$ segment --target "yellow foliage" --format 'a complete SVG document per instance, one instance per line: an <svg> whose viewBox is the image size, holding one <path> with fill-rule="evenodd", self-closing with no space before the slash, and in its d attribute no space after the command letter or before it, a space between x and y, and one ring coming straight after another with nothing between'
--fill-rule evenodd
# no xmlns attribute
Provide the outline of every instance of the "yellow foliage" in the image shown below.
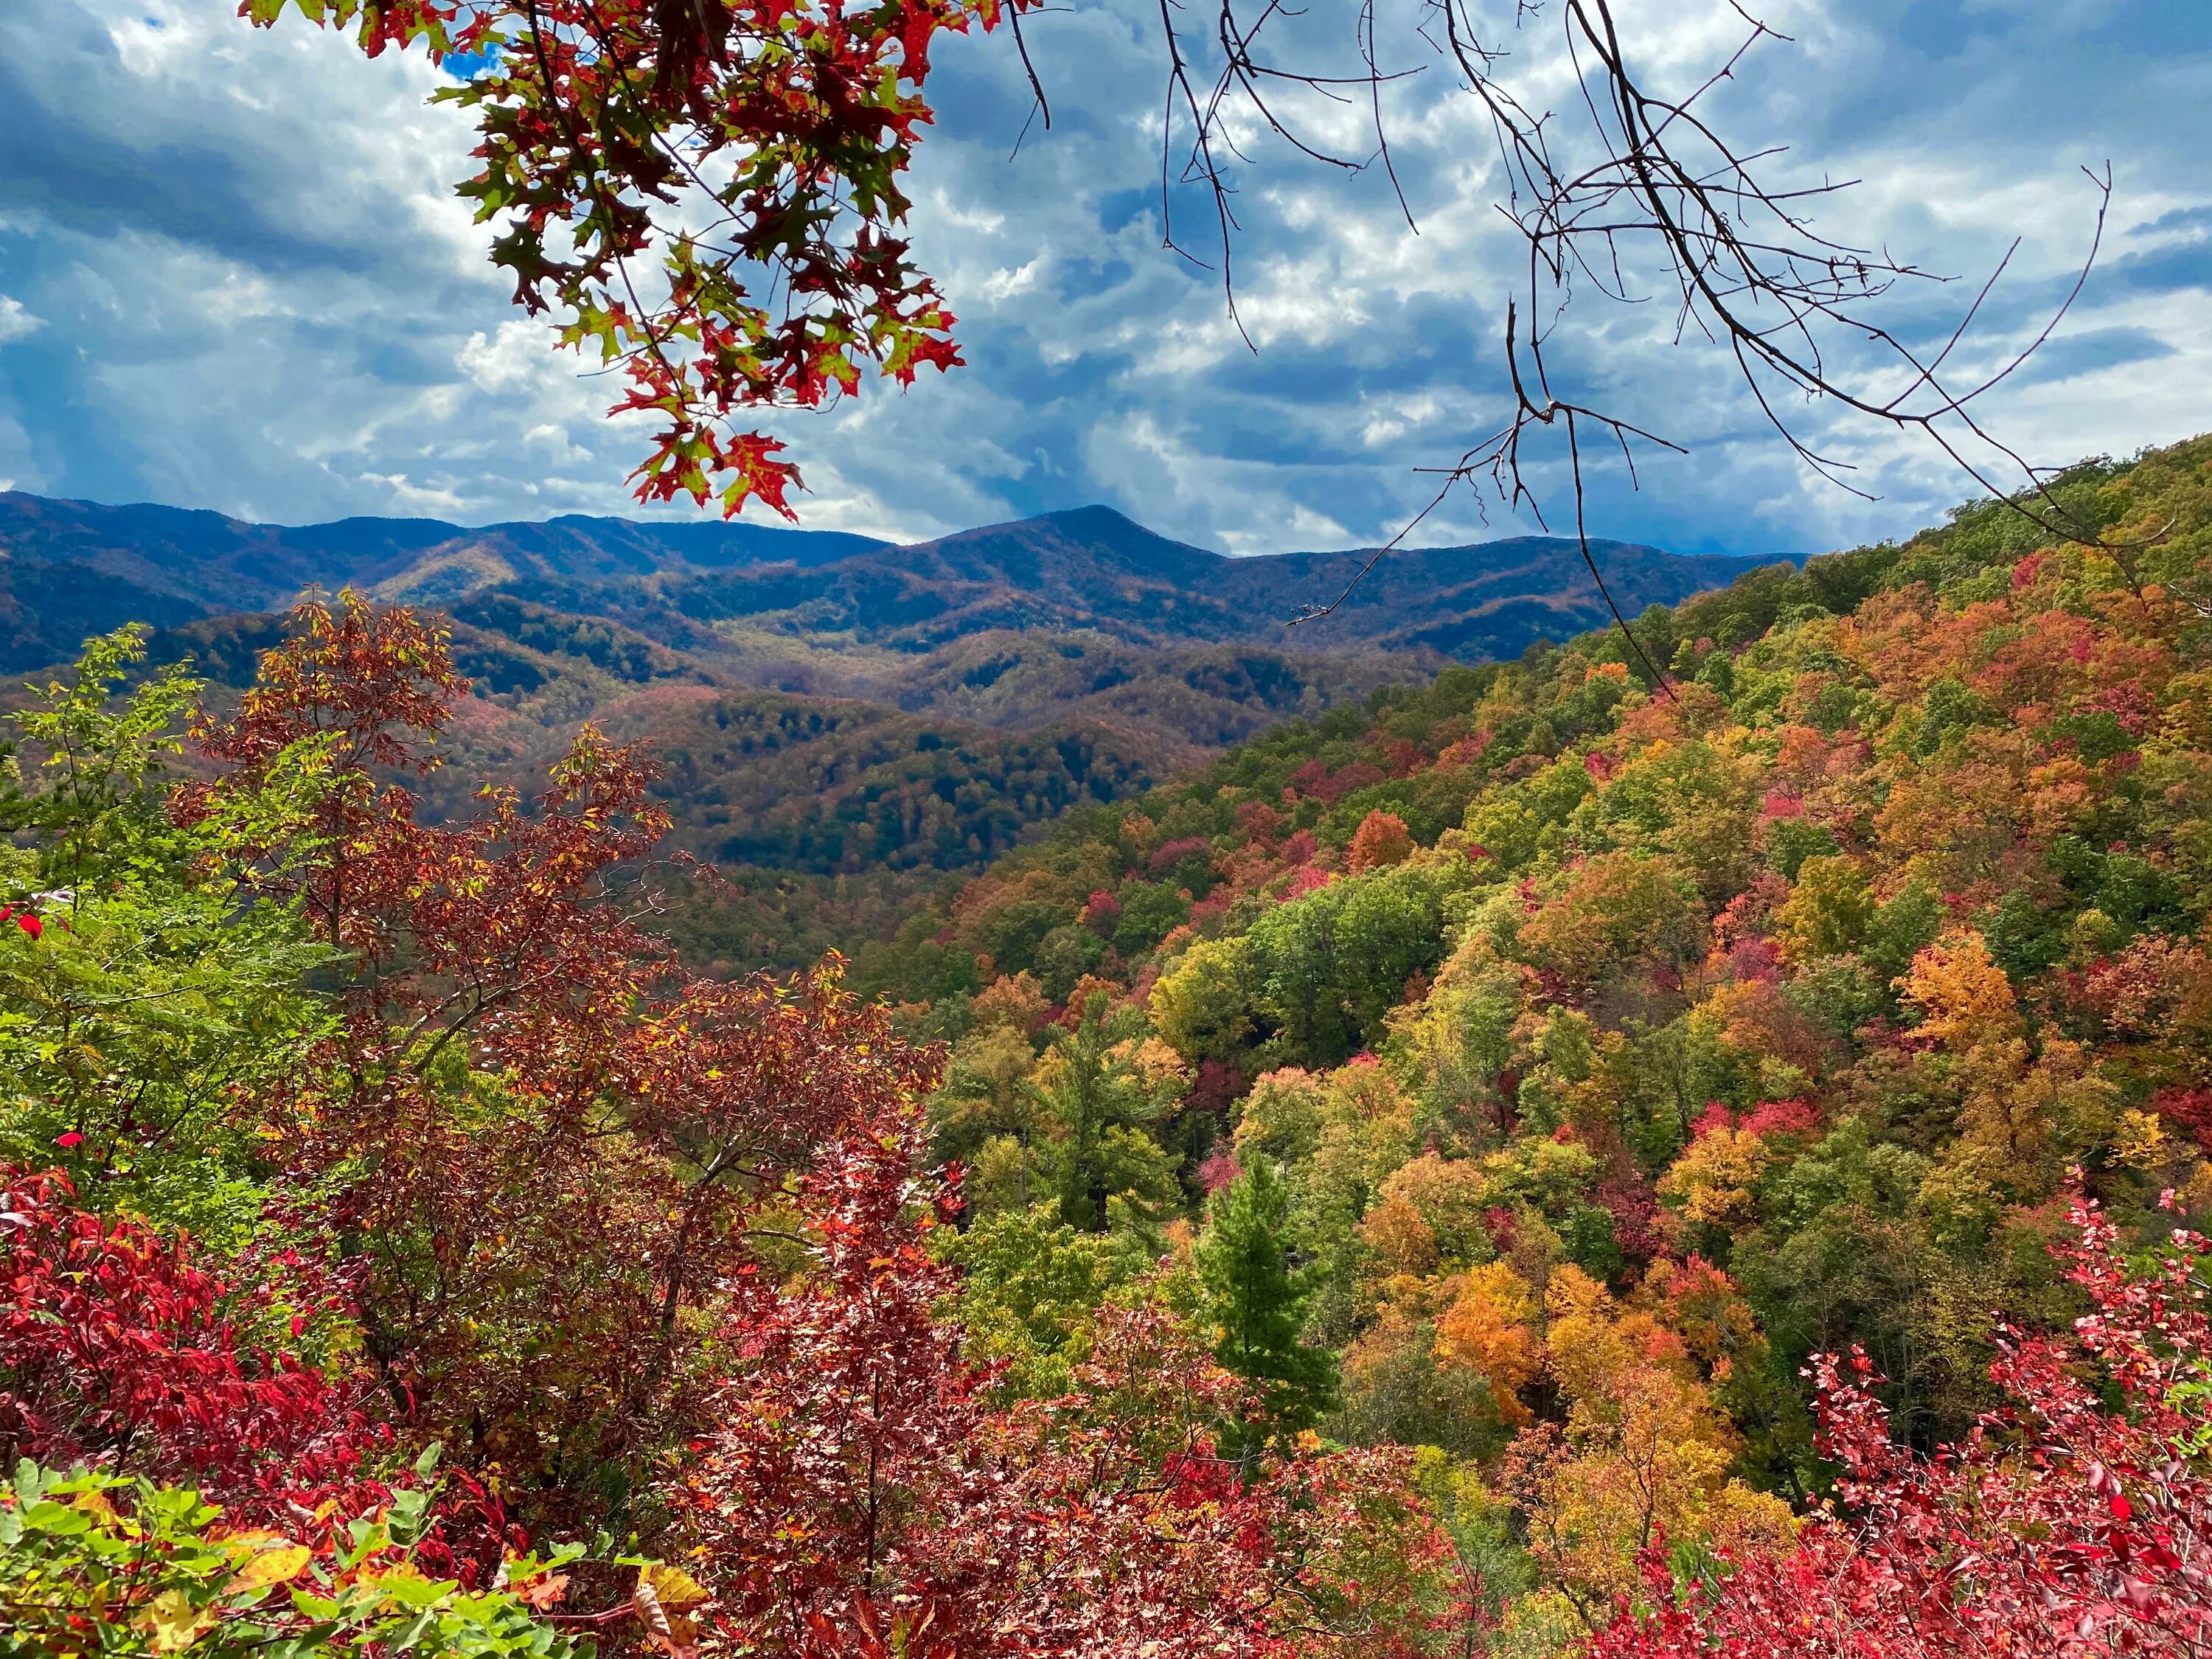
<svg viewBox="0 0 2212 1659"><path fill-rule="evenodd" d="M1471 1368L1486 1379L1500 1417L1508 1423L1526 1422L1529 1414L1518 1399L1518 1390L1535 1380L1542 1370L1542 1349L1531 1325L1536 1310L1528 1288L1507 1264L1494 1261L1458 1276L1456 1297L1436 1322L1435 1354L1441 1364Z"/></svg>
<svg viewBox="0 0 2212 1659"><path fill-rule="evenodd" d="M1603 1287L1577 1268L1564 1266L1553 1274L1547 1297L1547 1360L1570 1404L1565 1429L1548 1425L1525 1430L1510 1461L1510 1479L1526 1516L1529 1547L1552 1582L1588 1614L1598 1614L1637 1587L1638 1554L1662 1530L1672 1542L1693 1544L1787 1536L1788 1510L1727 1476L1737 1445L1733 1430L1696 1374L1681 1339L1641 1307L1623 1311Z"/></svg>
<svg viewBox="0 0 2212 1659"><path fill-rule="evenodd" d="M1370 1259L1382 1277L1407 1276L1420 1277L1433 1272L1439 1260L1435 1234L1413 1203L1403 1194L1387 1191L1385 1196L1363 1220L1360 1231Z"/></svg>
<svg viewBox="0 0 2212 1659"><path fill-rule="evenodd" d="M1915 957L1908 972L1897 983L1904 1000L1923 1012L1922 1032L1957 1048L2012 1036L2019 1027L2019 1015L2011 985L1978 932L1966 929L1925 947Z"/></svg>
<svg viewBox="0 0 2212 1659"><path fill-rule="evenodd" d="M1843 953L1856 947L1874 920L1876 908L1865 876L1851 860L1840 855L1806 859L1790 896L1777 915L1779 939L1786 958L1796 963Z"/></svg>
<svg viewBox="0 0 2212 1659"><path fill-rule="evenodd" d="M1379 1195L1384 1206L1399 1202L1409 1207L1427 1231L1434 1259L1465 1262L1490 1252L1482 1216L1492 1201L1483 1167L1467 1159L1447 1159L1431 1151L1394 1171L1381 1187Z"/></svg>
<svg viewBox="0 0 2212 1659"><path fill-rule="evenodd" d="M2155 1115L2132 1109L2122 1115L2115 1134L2114 1154L2120 1163L2138 1169L2155 1169L2175 1159L2179 1151Z"/></svg>
<svg viewBox="0 0 2212 1659"><path fill-rule="evenodd" d="M1250 1031L1250 1022L1240 982L1247 948L1242 938L1219 940L1198 940L1191 945L1171 969L1162 975L1150 993L1149 1007L1154 1028L1162 1038L1187 1060L1194 1062L1221 1044L1236 1045Z"/></svg>
<svg viewBox="0 0 2212 1659"><path fill-rule="evenodd" d="M153 1597L136 1622L147 1637L149 1648L156 1655L167 1655L189 1648L216 1623L217 1615L214 1607L197 1607L181 1590L167 1589Z"/></svg>
<svg viewBox="0 0 2212 1659"><path fill-rule="evenodd" d="M1716 1126L1695 1139L1657 1183L1657 1195L1694 1224L1734 1227L1754 1218L1757 1182L1771 1158L1761 1136L1745 1129Z"/></svg>
<svg viewBox="0 0 2212 1659"><path fill-rule="evenodd" d="M1109 1051L1113 1057L1127 1063L1152 1091L1177 1093L1189 1081L1190 1069L1175 1048L1155 1036L1126 1040Z"/></svg>
<svg viewBox="0 0 2212 1659"><path fill-rule="evenodd" d="M2062 1038L2049 1039L2032 1060L2027 1042L2016 1035L1984 1040L1970 1048L1957 1064L1967 1093L1959 1117L1959 1139L1963 1147L1987 1149L2004 1167L2006 1185L2015 1197L2033 1200L2053 1190L2067 1163L2111 1136L2116 1127L2117 1091L2079 1044Z"/></svg>
<svg viewBox="0 0 2212 1659"><path fill-rule="evenodd" d="M1000 976L975 997L971 1005L973 1028L979 1030L995 1024L1007 1024L1026 1033L1042 1024L1051 1006L1033 975L1025 970L1012 976Z"/></svg>

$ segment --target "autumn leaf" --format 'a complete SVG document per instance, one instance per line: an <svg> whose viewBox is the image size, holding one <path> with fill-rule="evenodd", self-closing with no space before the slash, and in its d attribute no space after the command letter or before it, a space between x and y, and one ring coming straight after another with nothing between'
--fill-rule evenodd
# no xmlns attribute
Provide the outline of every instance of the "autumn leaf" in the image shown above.
<svg viewBox="0 0 2212 1659"><path fill-rule="evenodd" d="M137 1626L146 1633L150 1649L156 1654L169 1654L188 1648L216 1623L215 1610L196 1607L180 1589L162 1591L151 1601L137 1622Z"/></svg>
<svg viewBox="0 0 2212 1659"><path fill-rule="evenodd" d="M306 1568L313 1556L310 1548L273 1534L235 1534L225 1541L235 1559L243 1559L232 1581L234 1587L257 1589L289 1582ZM242 1552L237 1547L243 1541L246 1547Z"/></svg>
<svg viewBox="0 0 2212 1659"><path fill-rule="evenodd" d="M655 1561L640 1568L640 1583L649 1585L660 1605L672 1613L686 1613L710 1599L707 1589L679 1567Z"/></svg>

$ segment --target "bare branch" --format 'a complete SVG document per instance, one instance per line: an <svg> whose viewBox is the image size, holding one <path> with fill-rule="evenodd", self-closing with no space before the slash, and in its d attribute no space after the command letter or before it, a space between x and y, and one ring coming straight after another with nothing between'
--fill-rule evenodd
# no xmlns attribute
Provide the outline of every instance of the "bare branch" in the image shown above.
<svg viewBox="0 0 2212 1659"><path fill-rule="evenodd" d="M1535 112L1510 80L1511 54L1480 33L1470 0L1425 0L1420 31L1480 103L1504 178L1497 207L1525 244L1525 270L1507 306L1506 351L1514 405L1507 424L1443 470L1443 487L1367 563L1342 595L1299 612L1300 623L1328 616L1462 483L1544 521L1523 441L1544 434L1567 465L1578 541L1601 596L1655 686L1668 681L1635 639L1589 551L1583 441L1601 428L1620 449L1634 486L1636 444L1682 447L1600 408L1555 394L1545 345L1567 318L1580 285L1619 305L1670 297L1677 343L1692 335L1726 348L1760 413L1800 462L1837 488L1873 500L1848 460L1824 452L1799 424L1798 407L1819 402L1931 444L1972 481L2063 540L2097 541L2046 489L2046 475L1986 426L1977 404L2047 343L2075 301L2096 259L2112 194L2112 171L2084 172L2099 194L2089 249L2068 293L2026 346L1979 380L1949 379L2019 245L1993 267L1936 351L1924 353L1875 310L1904 285L1950 281L1886 251L1842 241L1815 227L1813 212L1856 181L1770 182L1765 170L1788 153L1781 143L1739 146L1707 114L1714 93L1743 77L1760 51L1790 39L1732 0L1744 32L1723 60L1683 95L1666 94L1647 82L1623 46L1614 0L1560 0L1550 17L1576 78L1576 136L1563 149L1554 115ZM1224 288L1234 315L1227 159L1237 155L1230 125L1248 115L1304 155L1348 171L1364 165L1308 142L1263 85L1292 87L1333 99L1338 88L1364 83L1379 158L1410 228L1415 222L1387 138L1382 84L1406 73L1381 66L1374 0L1359 5L1354 44L1362 74L1340 78L1291 70L1259 56L1261 33L1289 10L1271 0L1249 21L1238 0L1214 0L1219 70L1202 97L1170 10L1182 0L1160 0L1170 40L1170 119L1163 137L1163 197L1173 176L1169 151L1188 143L1182 179L1214 192ZM1526 32L1540 9L1516 0L1511 28Z"/></svg>

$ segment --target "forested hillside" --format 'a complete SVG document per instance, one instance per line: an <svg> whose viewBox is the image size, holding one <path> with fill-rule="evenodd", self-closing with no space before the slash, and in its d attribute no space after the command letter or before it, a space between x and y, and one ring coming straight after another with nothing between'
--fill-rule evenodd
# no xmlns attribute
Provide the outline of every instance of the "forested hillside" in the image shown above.
<svg viewBox="0 0 2212 1659"><path fill-rule="evenodd" d="M2056 548L2024 517L1986 503L1909 541L1759 572L1636 623L1671 685L1645 684L1617 634L1597 634L1282 726L1192 777L1076 821L977 878L861 963L865 981L903 1001L911 1028L953 1040L947 1083L932 1106L939 1152L968 1164L975 1251L1009 1314L986 1339L1026 1376L1080 1340L1086 1316L1022 1262L1088 1261L1098 1295L1160 1249L1198 1264L1243 1217L1285 1249L1273 1351L1249 1364L1329 1437L1440 1447L1488 1520L1518 1642L1565 1644L1638 1583L1638 1554L1660 1528L1677 1552L1776 1539L1826 1480L1802 1381L1813 1356L1864 1348L1898 1429L1922 1447L1957 1438L2001 1401L1998 1318L2063 1329L2084 1304L2051 1255L2077 1178L2135 1241L2212 1212L2212 442L2202 439L2127 465L2077 468L2053 492L2111 546Z"/></svg>
<svg viewBox="0 0 2212 1659"><path fill-rule="evenodd" d="M1116 802L1295 714L1316 714L1386 684L1422 678L1453 657L1517 651L1541 632L1560 636L1595 622L1602 605L1572 544L1541 538L1409 552L1368 582L1340 616L1301 630L1285 626L1301 605L1338 592L1364 554L1296 554L1237 561L1159 537L1104 507L1052 514L900 549L840 532L575 517L472 528L439 520L360 519L293 528L159 507L112 507L0 492L0 669L50 669L88 635L136 623L155 629L129 680L188 660L218 706L253 681L258 653L283 637L284 610L307 588L435 609L449 620L452 659L468 680L441 739L448 764L422 792L430 815L458 812L484 782L527 790L585 719L660 757L654 792L672 814L665 849L713 862L725 879L688 901L672 926L695 961L722 971L805 967L832 946L880 939L948 872L977 869L1074 807ZM1668 600L1726 579L1744 562L1601 542L1597 556L1620 593Z"/></svg>
<svg viewBox="0 0 2212 1659"><path fill-rule="evenodd" d="M530 795L470 775L465 633L356 596L209 642L239 685L148 664L135 629L96 640L14 716L0 906L0 1629L35 1654L732 1654L807 1659L1330 1659L2194 1654L2212 1634L2212 1360L2198 1225L2212 1206L2212 439L2054 483L2094 542L2059 545L1994 502L1906 542L1757 572L1636 624L1668 684L1646 684L1609 632L1438 675L1277 727L1188 777L1087 809L927 901L878 890L843 902L914 913L845 980L836 959L792 980L694 972L659 933L726 901L658 861L673 828L663 757L585 725ZM617 636L547 637L763 763L784 854L866 835L872 861L926 860L950 823L826 813L803 781L809 705L688 683ZM1010 747L955 782L1008 830L1091 760Z"/></svg>

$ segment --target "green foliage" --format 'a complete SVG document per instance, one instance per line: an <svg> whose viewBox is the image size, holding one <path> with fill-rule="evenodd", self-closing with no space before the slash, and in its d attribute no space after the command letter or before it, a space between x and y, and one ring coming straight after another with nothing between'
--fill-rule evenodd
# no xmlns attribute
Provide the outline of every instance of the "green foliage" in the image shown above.
<svg viewBox="0 0 2212 1659"><path fill-rule="evenodd" d="M1271 1159L1261 1157L1211 1200L1196 1253L1198 1274L1204 1291L1203 1316L1215 1330L1214 1352L1223 1364L1253 1385L1259 1397L1260 1416L1250 1432L1263 1437L1294 1435L1320 1419L1334 1387L1334 1361L1327 1350L1310 1346L1303 1340L1312 1275L1295 1262L1285 1235L1290 1215L1290 1193Z"/></svg>
<svg viewBox="0 0 2212 1659"><path fill-rule="evenodd" d="M25 1460L0 1487L0 1623L9 1631L9 1651L159 1656L186 1651L211 1659L318 1659L319 1656L410 1653L468 1659L581 1659L592 1648L537 1620L520 1596L504 1589L472 1594L415 1565L427 1518L429 1493L403 1490L385 1513L352 1521L325 1551L263 1530L225 1527L222 1510L192 1491L88 1471L54 1473ZM519 1583L564 1566L583 1553L572 1548L510 1563L507 1574Z"/></svg>
<svg viewBox="0 0 2212 1659"><path fill-rule="evenodd" d="M29 848L0 853L6 900L43 920L35 939L10 926L0 936L0 1162L38 1168L58 1161L93 1203L185 1225L205 1237L234 1241L252 1222L261 1146L235 1103L288 1075L333 1016L311 983L334 953L310 941L294 907L242 895L237 875L260 849L298 835L324 785L321 752L312 744L272 770L269 784L184 830L164 814L161 757L176 752L182 711L198 686L178 669L166 670L118 702L114 687L144 648L137 629L89 642L74 676L46 686L40 702L15 716L35 770L3 805Z"/></svg>
<svg viewBox="0 0 2212 1659"><path fill-rule="evenodd" d="M1443 953L1442 923L1443 899L1461 885L1459 874L1426 866L1400 866L1355 876L1257 916L1246 935L1262 1010L1280 1032L1285 1060L1328 1067L1382 1039L1386 1015L1404 998L1409 980L1436 967Z"/></svg>
<svg viewBox="0 0 2212 1659"><path fill-rule="evenodd" d="M975 1358L1006 1364L1001 1389L1012 1397L1054 1400L1071 1391L1074 1364L1086 1355L1096 1314L1117 1288L1130 1282L1152 1263L1123 1237L1079 1231L1060 1219L1056 1206L1042 1205L985 1216L944 1244L943 1255L963 1270L957 1306Z"/></svg>
<svg viewBox="0 0 2212 1659"><path fill-rule="evenodd" d="M1039 1096L1059 1133L1045 1149L1062 1221L1073 1227L1095 1233L1107 1226L1115 1199L1133 1206L1139 1214L1158 1211L1177 1197L1173 1158L1143 1131L1163 1115L1169 1102L1159 1088L1141 1072L1113 1028L1128 1022L1112 1019L1103 991L1087 1000L1074 1029L1058 1035L1037 1082Z"/></svg>

